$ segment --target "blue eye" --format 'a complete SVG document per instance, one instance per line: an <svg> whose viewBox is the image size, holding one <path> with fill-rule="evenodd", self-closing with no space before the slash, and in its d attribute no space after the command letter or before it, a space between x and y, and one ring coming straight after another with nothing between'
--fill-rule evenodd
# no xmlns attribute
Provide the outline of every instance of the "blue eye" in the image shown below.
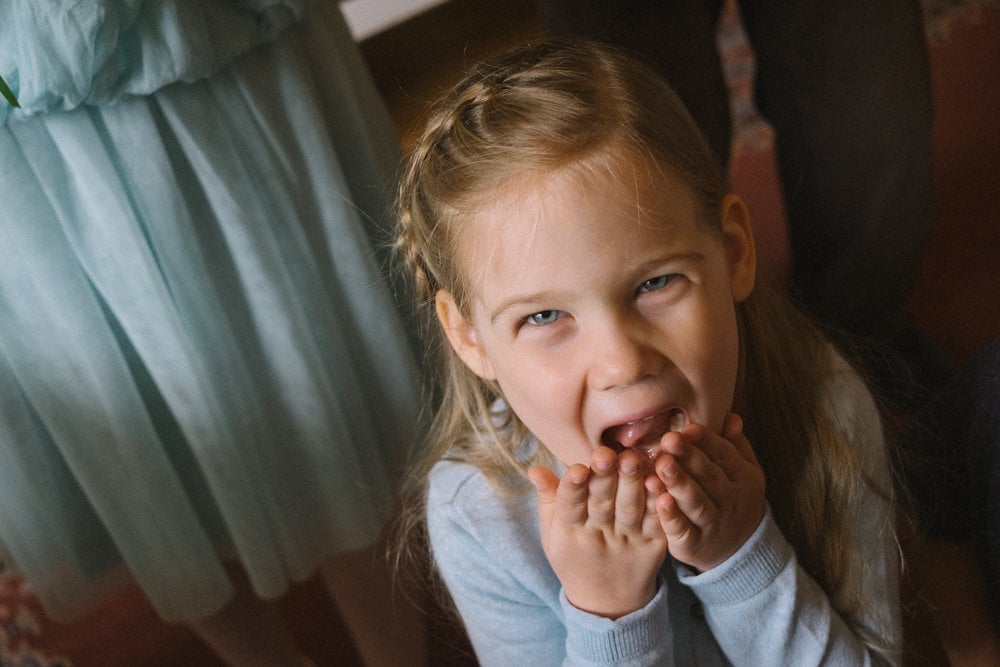
<svg viewBox="0 0 1000 667"><path fill-rule="evenodd" d="M543 310L528 316L523 320L527 324L539 326L550 324L558 320L561 315L561 311L555 310Z"/></svg>
<svg viewBox="0 0 1000 667"><path fill-rule="evenodd" d="M676 276L673 274L659 276L645 281L639 286L637 292L652 292L663 289Z"/></svg>

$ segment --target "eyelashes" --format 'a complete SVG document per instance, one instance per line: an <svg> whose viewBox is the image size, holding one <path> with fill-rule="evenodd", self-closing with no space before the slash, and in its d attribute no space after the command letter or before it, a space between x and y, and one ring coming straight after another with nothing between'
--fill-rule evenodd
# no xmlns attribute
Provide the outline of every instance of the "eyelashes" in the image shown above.
<svg viewBox="0 0 1000 667"><path fill-rule="evenodd" d="M680 275L678 274L666 274L649 279L643 282L636 290L637 293L652 292L663 289Z"/></svg>
<svg viewBox="0 0 1000 667"><path fill-rule="evenodd" d="M521 319L520 324L537 327L541 327L552 324L567 315L565 311L554 309L547 309L532 313ZM635 290L636 295L647 293L657 292L666 288L673 282L680 277L680 274L665 274L643 281Z"/></svg>
<svg viewBox="0 0 1000 667"><path fill-rule="evenodd" d="M534 326L543 326L555 322L563 315L562 311L554 310L543 310L529 315L523 319L523 323Z"/></svg>

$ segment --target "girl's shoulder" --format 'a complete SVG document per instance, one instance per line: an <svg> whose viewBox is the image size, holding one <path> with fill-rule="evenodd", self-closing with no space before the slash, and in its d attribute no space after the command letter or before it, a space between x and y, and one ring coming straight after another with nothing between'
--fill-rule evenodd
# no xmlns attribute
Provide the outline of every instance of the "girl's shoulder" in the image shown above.
<svg viewBox="0 0 1000 667"><path fill-rule="evenodd" d="M886 477L888 467L883 419L878 404L865 379L838 351L831 346L828 372L823 385L823 406L831 423L844 437L865 470L886 472L875 476L879 478ZM880 483L884 483L886 479L880 479Z"/></svg>
<svg viewBox="0 0 1000 667"><path fill-rule="evenodd" d="M446 513L469 522L519 522L528 517L534 517L537 512L534 493L530 492L530 484L499 484L474 464L447 457L435 463L428 478L427 505L429 517L437 513Z"/></svg>
<svg viewBox="0 0 1000 667"><path fill-rule="evenodd" d="M428 535L436 562L447 580L454 582L456 569L465 569L475 562L477 568L499 568L504 577L512 577L528 588L536 591L545 590L552 596L551 570L547 567L539 536L537 501L533 491L519 492L494 486L483 471L472 464L446 459L437 463L430 474L426 508Z"/></svg>
<svg viewBox="0 0 1000 667"><path fill-rule="evenodd" d="M530 433L521 434L514 426L506 404L502 399L498 399L491 405L492 429L483 426L460 443L453 443L445 455L434 464L428 476L428 504L476 507L489 514L518 510L526 503L530 505L535 495L524 471L534 463L540 445ZM508 449L514 453L510 461L493 454L500 448ZM561 468L553 462L544 461L561 473Z"/></svg>
<svg viewBox="0 0 1000 667"><path fill-rule="evenodd" d="M829 349L829 362L827 374L823 386L823 393L825 405L830 416L838 420L860 421L868 423L872 420L879 421L877 403L866 382L858 371L831 345Z"/></svg>
<svg viewBox="0 0 1000 667"><path fill-rule="evenodd" d="M428 503L437 505L448 504L465 504L470 501L481 500L489 501L489 495L484 491L488 485L485 474L477 467L472 464L461 461L454 458L446 457L436 463L430 471L428 483Z"/></svg>

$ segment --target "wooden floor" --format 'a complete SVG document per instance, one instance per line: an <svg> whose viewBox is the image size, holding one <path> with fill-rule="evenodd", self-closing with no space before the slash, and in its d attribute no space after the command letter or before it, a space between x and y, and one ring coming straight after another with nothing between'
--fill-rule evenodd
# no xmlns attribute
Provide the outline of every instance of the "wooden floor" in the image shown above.
<svg viewBox="0 0 1000 667"><path fill-rule="evenodd" d="M1000 190L1000 61L1000 4L984 3L979 22L961 21L951 24L948 40L931 43L932 71L936 109L934 193L936 198L936 219L910 309L915 318L957 362L964 362L975 349L1000 335L1000 221L996 213ZM531 38L543 31L531 0L456 0L366 41L361 45L405 142L424 106L471 63L514 42ZM162 628L140 594L134 591L86 621L70 626L54 626L41 620L40 639L48 655L63 656L75 666L159 665L164 667L218 664L184 627ZM783 213L770 149L737 150L732 170L733 187L747 199L755 219L761 255L778 270L787 260ZM315 579L295 586L279 604L302 645L324 665L357 665L336 613ZM435 665L457 666L474 664L459 631L435 611L430 632ZM914 665L938 664L929 659L912 661Z"/></svg>

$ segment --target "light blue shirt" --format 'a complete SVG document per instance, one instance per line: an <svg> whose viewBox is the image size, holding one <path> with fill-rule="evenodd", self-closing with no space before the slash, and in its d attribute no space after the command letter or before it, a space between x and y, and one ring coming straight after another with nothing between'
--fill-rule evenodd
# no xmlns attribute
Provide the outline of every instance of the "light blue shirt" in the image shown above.
<svg viewBox="0 0 1000 667"><path fill-rule="evenodd" d="M901 638L898 590L899 558L895 545L891 504L874 492L860 504L866 512L857 518L857 539L865 562L866 627L887 650L876 654L847 626L816 582L798 564L795 553L768 512L750 539L722 565L699 575L668 558L661 569L658 593L646 607L615 621L586 613L570 605L544 554L539 536L537 502L533 488L512 496L496 492L478 468L453 461L442 461L432 470L428 502L429 533L435 562L462 618L481 665L755 665L860 665L898 662ZM889 476L878 414L869 393L846 366L831 374L829 395L836 398L837 422L857 447L866 469L878 483L888 485Z"/></svg>

